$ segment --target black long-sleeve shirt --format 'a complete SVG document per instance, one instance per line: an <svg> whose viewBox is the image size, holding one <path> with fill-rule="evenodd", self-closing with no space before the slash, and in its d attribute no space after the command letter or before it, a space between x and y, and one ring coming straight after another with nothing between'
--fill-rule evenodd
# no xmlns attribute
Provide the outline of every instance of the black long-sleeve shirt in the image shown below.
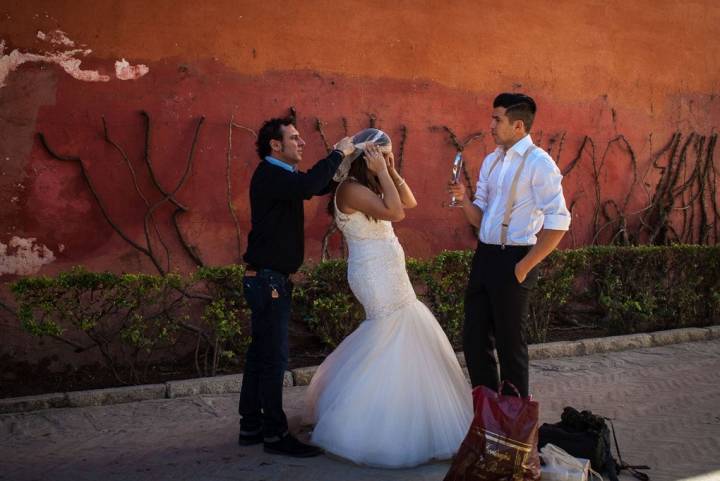
<svg viewBox="0 0 720 481"><path fill-rule="evenodd" d="M303 201L317 195L328 193L331 180L343 158L342 152L336 150L330 153L328 157L319 161L306 172L291 172L262 160L257 167L250 182L251 228L248 238L247 250L243 258L248 265L257 268L266 268L289 274L297 271L304 259L304 216Z"/></svg>

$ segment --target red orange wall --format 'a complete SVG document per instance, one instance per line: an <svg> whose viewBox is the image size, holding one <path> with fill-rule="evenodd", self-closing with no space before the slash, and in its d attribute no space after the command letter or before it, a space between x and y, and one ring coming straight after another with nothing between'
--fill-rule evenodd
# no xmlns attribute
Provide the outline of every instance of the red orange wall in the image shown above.
<svg viewBox="0 0 720 481"><path fill-rule="evenodd" d="M444 126L461 138L487 130L492 99L499 91L520 90L537 98L539 111L533 135L566 172L564 186L568 203L573 205L573 225L563 247L610 241L624 217L641 242L648 239L640 221L672 156L658 153L679 132L680 149L691 134L683 178L713 152L706 152L720 120L718 85L720 7L714 1L570 1L501 3L480 1L303 1L117 1L31 1L0 6L0 31L6 75L0 93L0 241L5 247L0 282L31 273L53 273L77 264L118 271L155 270L149 258L123 240L103 216L76 163L53 160L37 140L40 131L60 154L79 156L111 220L134 242L147 247L143 222L147 209L120 154L103 139L102 115L106 118L111 137L125 150L136 174L139 189L151 205L163 197L151 182L143 157L145 133L141 109L151 114L151 158L161 186L170 191L183 175L197 120L204 115L190 174L175 197L190 209L178 220L183 235L207 264L237 262L248 230L247 182L256 162L252 134L239 126L232 129L229 199L240 221L236 229L228 204L227 168L229 121L256 130L263 119L297 109L300 130L308 143L305 167L324 154L324 145L316 126L319 119L330 142L368 125L372 115L403 149L403 174L416 192L420 206L395 227L410 256L428 256L441 250L472 247L473 237L460 212L446 207L445 184L454 150ZM318 260L330 221L323 198L306 203L307 257ZM170 253L169 267L186 270L193 266L171 224L173 209L167 201L154 214L158 230ZM83 63L77 68L109 80L76 79L47 57L74 48L92 51L72 54ZM673 213L679 240L717 242L716 217L703 240L699 228ZM493 148L486 135L466 148L468 176L474 181L483 156ZM149 70L134 80L119 80L113 66L120 59ZM705 193L692 209L712 210L717 193ZM169 263L153 228L149 240L164 267ZM75 43L75 48L46 40L58 30ZM46 57L9 68L20 55ZM330 242L330 255L339 255L337 235Z"/></svg>

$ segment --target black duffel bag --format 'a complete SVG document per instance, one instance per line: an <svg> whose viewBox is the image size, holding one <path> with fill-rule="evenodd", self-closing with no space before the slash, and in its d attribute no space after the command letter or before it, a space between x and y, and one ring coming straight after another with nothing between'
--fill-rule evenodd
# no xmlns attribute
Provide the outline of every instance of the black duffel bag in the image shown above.
<svg viewBox="0 0 720 481"><path fill-rule="evenodd" d="M646 466L632 466L623 462L620 453L614 431L612 432L619 461L615 460L611 454L610 430L605 422L606 418L595 415L589 411L580 412L571 407L565 407L561 416L561 422L552 424L546 423L539 427L538 448L542 448L546 444L551 443L561 448L574 457L583 458L590 460L592 469L600 473L603 477L612 481L618 481L618 475L621 470L625 469L642 481L649 481L649 476L637 470L650 468Z"/></svg>

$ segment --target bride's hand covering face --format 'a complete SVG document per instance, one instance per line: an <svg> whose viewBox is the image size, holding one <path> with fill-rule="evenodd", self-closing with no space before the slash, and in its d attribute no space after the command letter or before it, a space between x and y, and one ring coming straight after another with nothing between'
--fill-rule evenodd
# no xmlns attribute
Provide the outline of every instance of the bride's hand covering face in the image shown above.
<svg viewBox="0 0 720 481"><path fill-rule="evenodd" d="M385 158L377 145L373 144L367 144L364 149L364 153L367 166L369 171L376 175L380 174L382 171L387 169L387 164Z"/></svg>

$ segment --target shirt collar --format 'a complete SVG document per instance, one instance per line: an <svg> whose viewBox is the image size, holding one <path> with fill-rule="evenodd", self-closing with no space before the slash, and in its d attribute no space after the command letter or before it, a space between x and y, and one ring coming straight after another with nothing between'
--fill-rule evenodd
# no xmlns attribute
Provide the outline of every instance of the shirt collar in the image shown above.
<svg viewBox="0 0 720 481"><path fill-rule="evenodd" d="M268 163L286 170L290 172L297 172L297 165L291 165L273 157L268 155L264 158Z"/></svg>
<svg viewBox="0 0 720 481"><path fill-rule="evenodd" d="M516 153L522 156L533 143L531 136L528 134L519 140L509 149L508 149L507 153ZM502 154L505 153L504 150L501 146L498 146L496 151ZM504 158L510 158L506 154Z"/></svg>

